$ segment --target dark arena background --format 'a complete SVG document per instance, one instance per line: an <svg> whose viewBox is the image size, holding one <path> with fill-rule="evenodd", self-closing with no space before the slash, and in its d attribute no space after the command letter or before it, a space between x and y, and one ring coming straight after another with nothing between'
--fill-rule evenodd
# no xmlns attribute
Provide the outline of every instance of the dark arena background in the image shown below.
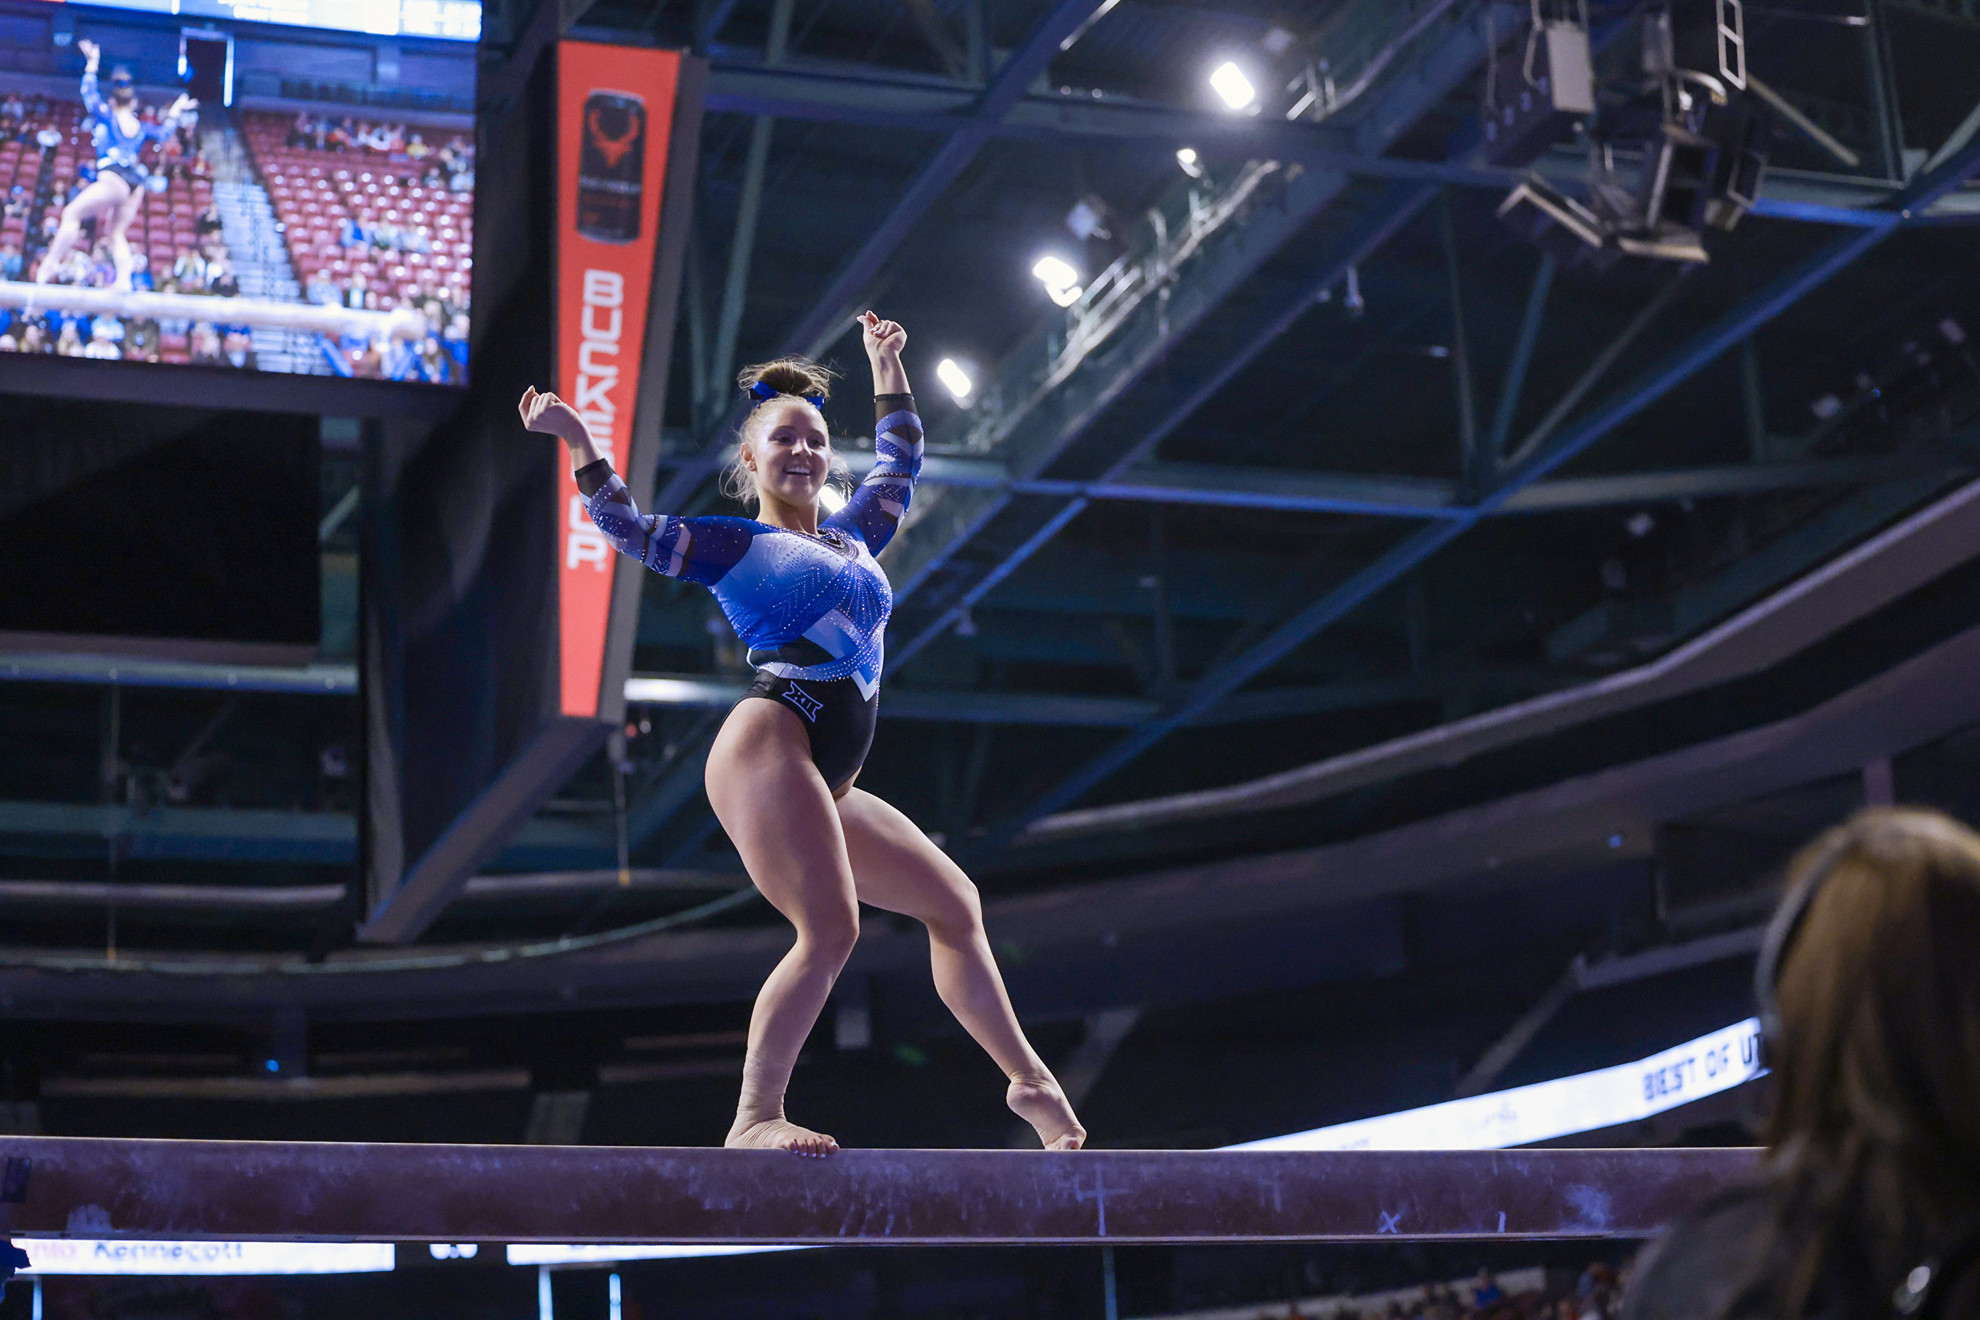
<svg viewBox="0 0 1980 1320"><path fill-rule="evenodd" d="M1753 966L1794 851L1865 805L1910 804L1980 819L1980 241L1980 16L1972 0L320 0L0 1L0 1227L29 1252L0 1320L1071 1320L1616 1320L1641 1242L1753 1164L1768 1102ZM1004 1104L1003 1078L936 998L921 924L874 909L794 1070L791 1113L847 1147L824 1162L725 1151L753 998L793 932L755 890L703 792L711 744L752 670L709 592L616 555L588 522L561 445L517 422L525 385L574 397L646 511L740 515L716 480L737 449L739 366L804 353L843 373L823 415L856 476L875 462L857 312L901 322L927 450L907 525L881 558L894 592L876 739L858 785L896 805L972 876L1017 1013L1091 1132L1086 1154L1048 1156ZM132 166L103 164L111 86L128 76L143 137Z"/></svg>

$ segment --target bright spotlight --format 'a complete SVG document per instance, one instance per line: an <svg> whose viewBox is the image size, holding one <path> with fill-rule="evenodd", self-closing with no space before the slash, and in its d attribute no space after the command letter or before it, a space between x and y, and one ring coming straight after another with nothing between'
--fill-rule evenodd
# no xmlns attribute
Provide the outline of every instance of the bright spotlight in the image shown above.
<svg viewBox="0 0 1980 1320"><path fill-rule="evenodd" d="M1067 307L1077 300L1083 291L1079 284L1079 275L1076 269L1066 261L1056 256L1048 255L1038 259L1031 270L1033 274L1044 286L1048 294L1058 306Z"/></svg>
<svg viewBox="0 0 1980 1320"><path fill-rule="evenodd" d="M1255 89L1242 70L1233 62L1226 61L1211 73L1209 80L1212 87L1231 110L1243 110L1252 105L1256 99Z"/></svg>
<svg viewBox="0 0 1980 1320"><path fill-rule="evenodd" d="M1177 150L1176 159L1179 165L1186 174L1193 178L1199 178L1203 176L1203 171L1198 153L1193 148L1184 147Z"/></svg>
<svg viewBox="0 0 1980 1320"><path fill-rule="evenodd" d="M952 359L944 358L937 364L936 373L938 378L958 403L966 402L973 390L973 381L965 369Z"/></svg>
<svg viewBox="0 0 1980 1320"><path fill-rule="evenodd" d="M821 488L818 499L819 503L826 511L828 515L839 512L846 504L846 495L837 487L829 483Z"/></svg>

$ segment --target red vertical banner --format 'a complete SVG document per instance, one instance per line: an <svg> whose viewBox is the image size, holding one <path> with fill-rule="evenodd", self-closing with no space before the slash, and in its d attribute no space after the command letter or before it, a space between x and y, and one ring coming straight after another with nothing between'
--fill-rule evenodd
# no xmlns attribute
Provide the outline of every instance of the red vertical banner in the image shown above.
<svg viewBox="0 0 1980 1320"><path fill-rule="evenodd" d="M679 52L567 41L557 47L557 102L556 391L583 416L597 441L621 472L638 400L650 292L680 63ZM616 553L589 521L565 455L559 452L559 604L562 712L576 717L597 715Z"/></svg>

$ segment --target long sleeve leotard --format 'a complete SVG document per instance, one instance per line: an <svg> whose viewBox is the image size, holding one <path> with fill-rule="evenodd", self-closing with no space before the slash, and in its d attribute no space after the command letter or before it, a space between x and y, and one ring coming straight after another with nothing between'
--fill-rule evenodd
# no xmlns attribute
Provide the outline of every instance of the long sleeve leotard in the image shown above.
<svg viewBox="0 0 1980 1320"><path fill-rule="evenodd" d="M889 542L907 510L922 461L924 434L910 394L877 396L876 463L842 509L825 520L816 536L734 516L674 517L642 514L621 479L603 459L576 473L592 521L617 548L657 572L708 586L758 669L784 678L826 680L851 678L865 699L877 690L884 662L884 629L893 604L890 583L874 557Z"/></svg>
<svg viewBox="0 0 1980 1320"><path fill-rule="evenodd" d="M149 173L141 159L141 153L149 142L166 140L177 126L176 116L154 123L145 122L134 104L129 111L137 121L136 134L127 133L116 110L101 94L96 71L86 70L81 79L80 92L85 109L95 122L91 137L99 169L118 168L135 172L141 178Z"/></svg>

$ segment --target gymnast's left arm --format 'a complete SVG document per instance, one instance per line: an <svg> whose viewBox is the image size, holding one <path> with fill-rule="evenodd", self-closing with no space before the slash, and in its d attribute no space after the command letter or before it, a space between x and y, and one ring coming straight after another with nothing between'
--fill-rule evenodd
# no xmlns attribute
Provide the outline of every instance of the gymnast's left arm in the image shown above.
<svg viewBox="0 0 1980 1320"><path fill-rule="evenodd" d="M858 533L873 554L878 554L894 535L910 503L923 458L923 433L900 355L906 339L905 331L896 323L882 320L870 311L861 318L864 342L872 368L877 416L875 465L841 511L825 521Z"/></svg>

